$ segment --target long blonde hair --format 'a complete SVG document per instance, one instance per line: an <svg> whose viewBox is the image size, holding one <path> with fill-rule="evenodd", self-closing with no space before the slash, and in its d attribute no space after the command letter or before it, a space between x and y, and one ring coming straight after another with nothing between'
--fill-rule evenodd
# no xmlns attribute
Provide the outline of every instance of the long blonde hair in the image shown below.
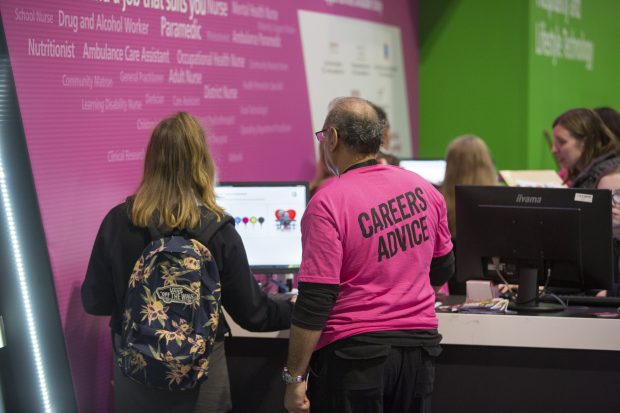
<svg viewBox="0 0 620 413"><path fill-rule="evenodd" d="M456 237L455 194L455 185L493 185L497 184L497 172L492 160L488 147L482 139L473 135L465 135L456 138L449 144L446 154L446 168L444 180L441 189L446 202L449 228L453 237Z"/></svg>
<svg viewBox="0 0 620 413"><path fill-rule="evenodd" d="M223 209L217 205L215 198L215 164L206 144L204 131L196 119L186 112L180 112L161 121L153 131L145 155L143 178L132 203L131 212L132 223L139 227L146 227L151 223L169 228L190 229L197 227L201 216L200 208L201 204L216 215L219 220L223 215Z"/></svg>

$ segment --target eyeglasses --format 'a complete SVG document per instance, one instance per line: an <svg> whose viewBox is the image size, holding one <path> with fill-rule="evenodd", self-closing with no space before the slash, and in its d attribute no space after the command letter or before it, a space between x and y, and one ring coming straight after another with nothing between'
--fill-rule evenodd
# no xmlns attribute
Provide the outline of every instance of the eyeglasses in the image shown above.
<svg viewBox="0 0 620 413"><path fill-rule="evenodd" d="M616 191L612 192L612 203L617 206L620 206L620 191Z"/></svg>
<svg viewBox="0 0 620 413"><path fill-rule="evenodd" d="M328 127L328 129L324 129L320 131L316 132L315 131L315 135L318 141L320 142L324 141L326 137L325 134L329 129Z"/></svg>

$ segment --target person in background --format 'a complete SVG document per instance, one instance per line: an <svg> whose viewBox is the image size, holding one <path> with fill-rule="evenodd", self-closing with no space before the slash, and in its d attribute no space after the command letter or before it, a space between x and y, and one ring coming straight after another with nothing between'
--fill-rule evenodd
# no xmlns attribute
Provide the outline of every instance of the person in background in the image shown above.
<svg viewBox="0 0 620 413"><path fill-rule="evenodd" d="M474 135L464 135L454 139L448 146L446 153L446 168L443 182L440 190L446 202L449 228L452 235L452 243L456 243L455 189L456 185L497 185L497 173L489 149L482 139ZM465 283L457 281L454 277L448 282L448 290L450 294L466 295ZM442 288L440 292L444 293L446 288Z"/></svg>
<svg viewBox="0 0 620 413"><path fill-rule="evenodd" d="M384 123L383 139L380 147L376 157L377 161L381 164L399 166L400 159L394 155L389 152L392 135L390 129L390 125L387 116L386 112L379 106L375 104L370 103L377 113L380 121Z"/></svg>
<svg viewBox="0 0 620 413"><path fill-rule="evenodd" d="M600 107L593 109L597 114L614 135L615 135L616 139L620 140L620 113L614 109L609 107Z"/></svg>
<svg viewBox="0 0 620 413"><path fill-rule="evenodd" d="M242 241L235 229L234 220L217 205L214 190L215 165L206 144L203 130L195 118L186 113L180 112L160 122L153 131L145 154L143 178L135 194L109 211L103 221L97 234L81 291L83 307L89 314L111 316L110 325L116 349L119 345L125 296L132 271L144 248L152 241L148 226L156 226L161 234L176 231L185 232L208 248L216 262L220 275L222 304L235 321L244 328L253 331L264 331L288 329L293 306L290 302L273 300L262 291L251 273ZM230 388L224 345L224 335L229 329L222 314L220 314L215 344L209 358L208 379L192 390L170 391L152 388L125 377L117 364L114 371L114 391L116 412L226 412L231 409ZM168 307L156 300L153 306L161 309L164 317Z"/></svg>
<svg viewBox="0 0 620 413"><path fill-rule="evenodd" d="M283 380L287 383L284 404L288 412L347 413L430 412L435 358L441 351L434 304L435 298L433 286L443 285L454 272L454 262L443 197L431 184L416 174L397 167L378 164L375 157L382 140L383 124L369 102L358 98L339 98L332 102L322 130L316 133L326 166L338 179L312 197L301 221L303 251L299 277L299 296L295 306L289 342L288 362L283 371ZM308 386L305 381L309 371Z"/></svg>
<svg viewBox="0 0 620 413"><path fill-rule="evenodd" d="M598 189L606 189L612 191L612 209L611 207L612 219L613 244L614 250L614 263L615 283L612 289L599 292L597 295L602 296L620 296L620 166L615 166L603 172L596 187Z"/></svg>
<svg viewBox="0 0 620 413"><path fill-rule="evenodd" d="M455 189L456 185L497 185L497 173L489 149L482 139L473 135L464 135L454 139L448 146L446 154L446 168L443 183L440 190L446 201L449 227L453 238L456 238L455 195Z"/></svg>
<svg viewBox="0 0 620 413"><path fill-rule="evenodd" d="M329 185L335 178L334 175L328 170L323 159L323 154L320 150L319 155L319 160L316 167L315 176L313 180L309 182L309 195L310 199L321 187Z"/></svg>
<svg viewBox="0 0 620 413"><path fill-rule="evenodd" d="M594 188L603 171L620 164L620 142L594 111L586 108L579 108L570 110L560 115L553 123L553 131L554 141L552 152L562 169L567 171L565 181L569 186L577 188Z"/></svg>

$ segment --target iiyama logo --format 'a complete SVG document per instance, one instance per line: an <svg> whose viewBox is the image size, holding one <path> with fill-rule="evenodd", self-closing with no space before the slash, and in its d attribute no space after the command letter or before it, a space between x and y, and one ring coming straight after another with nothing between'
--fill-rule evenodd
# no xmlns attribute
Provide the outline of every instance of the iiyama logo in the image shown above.
<svg viewBox="0 0 620 413"><path fill-rule="evenodd" d="M528 196L519 193L517 196L516 201L518 203L533 203L540 204L542 201L542 197Z"/></svg>

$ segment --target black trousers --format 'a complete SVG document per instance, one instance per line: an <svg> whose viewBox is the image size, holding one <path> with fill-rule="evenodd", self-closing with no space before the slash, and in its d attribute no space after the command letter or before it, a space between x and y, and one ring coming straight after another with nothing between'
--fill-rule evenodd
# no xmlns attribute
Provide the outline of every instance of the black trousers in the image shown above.
<svg viewBox="0 0 620 413"><path fill-rule="evenodd" d="M315 352L311 360L308 384L308 395L313 413L430 413L435 367L435 357L422 347L400 347L387 344L377 344L350 342L343 340L325 347Z"/></svg>

